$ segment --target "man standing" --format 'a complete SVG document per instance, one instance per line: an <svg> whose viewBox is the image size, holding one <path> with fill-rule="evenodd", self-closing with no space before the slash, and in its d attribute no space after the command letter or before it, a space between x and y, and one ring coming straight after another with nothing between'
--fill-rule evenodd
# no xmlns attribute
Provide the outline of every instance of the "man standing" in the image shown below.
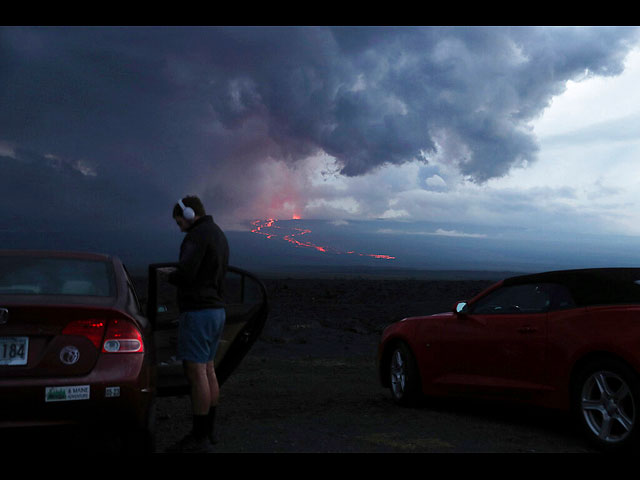
<svg viewBox="0 0 640 480"><path fill-rule="evenodd" d="M219 387L214 366L214 359L225 322L225 315L223 295L224 278L228 267L229 249L226 236L210 215L206 214L199 197L189 196L178 201L173 210L173 217L180 228L186 235L181 245L178 267L168 274L168 281L177 287L177 296L180 313L178 332L178 358L183 362L185 373L190 385L193 416L193 427L191 432L169 450L179 452L210 452L212 448L216 410L219 400Z"/></svg>

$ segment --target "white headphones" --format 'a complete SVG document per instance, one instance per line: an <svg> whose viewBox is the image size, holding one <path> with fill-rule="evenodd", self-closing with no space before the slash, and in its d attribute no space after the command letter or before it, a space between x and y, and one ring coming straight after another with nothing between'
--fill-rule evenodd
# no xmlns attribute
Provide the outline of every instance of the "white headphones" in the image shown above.
<svg viewBox="0 0 640 480"><path fill-rule="evenodd" d="M194 210L190 207L186 207L183 202L181 198L179 201L178 199L178 204L181 208L183 212L183 217L187 220L191 221L195 218L195 214Z"/></svg>

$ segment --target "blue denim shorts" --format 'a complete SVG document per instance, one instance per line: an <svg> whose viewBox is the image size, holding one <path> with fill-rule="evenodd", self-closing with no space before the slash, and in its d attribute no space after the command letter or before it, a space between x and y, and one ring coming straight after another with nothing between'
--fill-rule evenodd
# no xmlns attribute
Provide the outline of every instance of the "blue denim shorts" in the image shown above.
<svg viewBox="0 0 640 480"><path fill-rule="evenodd" d="M224 308L218 308L214 309L209 309L183 312L179 318L177 355L179 360L188 361L195 363L205 363L214 360L220 339L222 335L226 317Z"/></svg>

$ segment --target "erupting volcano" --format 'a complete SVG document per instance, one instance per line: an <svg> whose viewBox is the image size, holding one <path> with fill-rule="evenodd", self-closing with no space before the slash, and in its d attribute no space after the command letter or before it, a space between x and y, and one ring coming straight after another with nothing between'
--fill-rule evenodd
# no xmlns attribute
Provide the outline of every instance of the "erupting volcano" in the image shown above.
<svg viewBox="0 0 640 480"><path fill-rule="evenodd" d="M294 237L300 237L311 233L310 229L294 227L288 227L289 233L285 232L277 223L278 219L268 219L266 220L257 220L251 223L254 227L250 232L266 236L268 239L275 238L280 238L299 247L311 248L323 253L340 254L345 254L389 260L395 259L397 257L381 254L374 254L360 253L353 251L343 251L327 246L323 246L317 245L309 241L303 241Z"/></svg>

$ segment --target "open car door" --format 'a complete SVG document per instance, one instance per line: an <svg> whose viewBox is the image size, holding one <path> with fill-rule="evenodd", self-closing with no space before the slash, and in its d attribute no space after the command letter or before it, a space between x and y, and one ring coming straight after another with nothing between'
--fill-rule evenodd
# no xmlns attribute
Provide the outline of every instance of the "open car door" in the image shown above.
<svg viewBox="0 0 640 480"><path fill-rule="evenodd" d="M260 334L268 316L268 301L265 287L260 280L251 273L229 265L225 279L226 323L215 360L216 375L221 386L240 363ZM189 387L183 371L182 363L176 359L178 323L179 313L176 298L176 288L158 275L158 268L175 267L178 263L157 263L149 266L148 273L148 292L147 315L153 326L155 343L158 378L158 395L164 396L185 394L189 392Z"/></svg>

